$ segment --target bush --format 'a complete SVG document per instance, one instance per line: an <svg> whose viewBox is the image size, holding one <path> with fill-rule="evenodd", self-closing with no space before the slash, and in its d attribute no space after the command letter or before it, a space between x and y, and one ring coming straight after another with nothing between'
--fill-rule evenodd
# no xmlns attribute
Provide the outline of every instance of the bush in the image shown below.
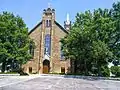
<svg viewBox="0 0 120 90"><path fill-rule="evenodd" d="M102 76L107 77L111 76L110 75L110 71L108 67L109 66L102 66L101 68L101 72Z"/></svg>
<svg viewBox="0 0 120 90"><path fill-rule="evenodd" d="M58 73L54 72L52 73L48 73L51 74L62 75L67 75L64 73Z"/></svg>
<svg viewBox="0 0 120 90"><path fill-rule="evenodd" d="M19 74L16 72L0 72L0 74Z"/></svg>
<svg viewBox="0 0 120 90"><path fill-rule="evenodd" d="M120 66L112 66L111 69L111 73L115 75L116 77L120 77Z"/></svg>
<svg viewBox="0 0 120 90"><path fill-rule="evenodd" d="M32 74L37 74L37 72L33 72Z"/></svg>
<svg viewBox="0 0 120 90"><path fill-rule="evenodd" d="M22 76L26 75L24 76L28 75L26 76L30 75L26 73L22 71L24 70L22 69L21 69L17 72Z"/></svg>

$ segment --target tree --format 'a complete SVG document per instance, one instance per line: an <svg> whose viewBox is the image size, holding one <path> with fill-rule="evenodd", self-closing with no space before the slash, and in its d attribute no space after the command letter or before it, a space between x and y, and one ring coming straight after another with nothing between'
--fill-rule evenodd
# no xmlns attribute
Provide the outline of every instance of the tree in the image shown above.
<svg viewBox="0 0 120 90"><path fill-rule="evenodd" d="M80 71L84 72L85 74L93 73L92 70L93 65L91 64L94 64L98 70L97 70L99 75L102 74L102 66L106 66L105 67L109 64L107 63L110 62L113 55L111 48L109 47L111 39L111 35L112 35L115 29L114 28L114 21L112 20L110 10L106 9L103 10L99 8L98 10L94 10L94 12L92 13L89 11L84 12L86 13L77 13L76 18L76 20L73 25L72 28L69 33L65 38L61 40L63 47L64 54L66 58L70 58L72 60L78 61L77 65L74 66L77 66L78 70L77 72Z"/></svg>
<svg viewBox="0 0 120 90"><path fill-rule="evenodd" d="M4 71L6 63L7 62L15 62L15 61L19 63L21 65L27 62L31 57L31 56L28 51L29 50L30 42L31 42L33 41L29 38L28 33L28 29L25 24L21 17L17 16L14 15L14 14L6 12L4 12L0 14L0 63L3 63L3 71Z"/></svg>
<svg viewBox="0 0 120 90"><path fill-rule="evenodd" d="M117 59L119 63L120 61L120 2L115 3L113 4L113 8L111 10L111 17L113 20L115 24L114 25L114 29L115 27L113 34L111 35L112 39L111 37L111 43L110 47L111 47L114 54L114 61L117 61Z"/></svg>
<svg viewBox="0 0 120 90"><path fill-rule="evenodd" d="M112 74L113 74L117 77L119 77L120 75L120 66L112 66L111 69Z"/></svg>

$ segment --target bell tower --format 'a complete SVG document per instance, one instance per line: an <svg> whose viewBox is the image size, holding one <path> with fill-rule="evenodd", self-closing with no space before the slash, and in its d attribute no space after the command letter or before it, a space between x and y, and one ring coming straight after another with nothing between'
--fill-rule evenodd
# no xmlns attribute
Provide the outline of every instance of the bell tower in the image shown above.
<svg viewBox="0 0 120 90"><path fill-rule="evenodd" d="M50 3L48 3L48 8L43 10L43 17L42 18L43 21L46 21L45 23L47 28L52 26L52 21L55 21L55 9L53 9L51 8L51 4ZM48 20L48 21L47 21Z"/></svg>
<svg viewBox="0 0 120 90"><path fill-rule="evenodd" d="M69 18L69 14L67 12L67 18L65 22L64 20L64 27L68 32L70 30L71 26L71 22Z"/></svg>
<svg viewBox="0 0 120 90"><path fill-rule="evenodd" d="M54 26L55 18L55 9L52 9L50 3L48 3L48 8L43 10L42 23L41 29L42 27L41 31L42 29L41 38L42 38L41 41L41 64L42 70L41 68L41 73L48 73L52 71L52 55L53 51L52 53L53 43L54 32L54 28L55 24Z"/></svg>

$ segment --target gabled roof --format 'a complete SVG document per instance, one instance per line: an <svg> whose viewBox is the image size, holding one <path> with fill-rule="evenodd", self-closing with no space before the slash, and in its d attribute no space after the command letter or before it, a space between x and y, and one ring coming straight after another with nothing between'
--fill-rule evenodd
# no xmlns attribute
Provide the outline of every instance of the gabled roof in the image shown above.
<svg viewBox="0 0 120 90"><path fill-rule="evenodd" d="M28 34L31 34L38 26L42 24L42 21L40 22L31 30L30 31Z"/></svg>
<svg viewBox="0 0 120 90"><path fill-rule="evenodd" d="M68 31L64 28L56 21L55 20L55 24L62 30L66 33L68 33Z"/></svg>
<svg viewBox="0 0 120 90"><path fill-rule="evenodd" d="M63 31L68 34L68 31L64 30L66 29L64 28L56 21L54 23ZM30 30L29 34L31 34L38 26L42 24L42 21L40 22L31 30Z"/></svg>

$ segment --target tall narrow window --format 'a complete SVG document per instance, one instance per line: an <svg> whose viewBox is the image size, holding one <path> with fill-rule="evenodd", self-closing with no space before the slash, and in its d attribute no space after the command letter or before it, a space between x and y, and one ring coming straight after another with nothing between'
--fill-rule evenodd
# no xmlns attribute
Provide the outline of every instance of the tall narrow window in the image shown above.
<svg viewBox="0 0 120 90"><path fill-rule="evenodd" d="M51 27L51 20L46 20L46 27Z"/></svg>
<svg viewBox="0 0 120 90"><path fill-rule="evenodd" d="M52 23L51 25L51 20L49 20L49 27L51 27Z"/></svg>
<svg viewBox="0 0 120 90"><path fill-rule="evenodd" d="M64 54L62 50L62 46L61 44L60 55L61 60L64 60L65 59Z"/></svg>
<svg viewBox="0 0 120 90"><path fill-rule="evenodd" d="M51 47L51 38L49 34L48 33L45 37L45 54L50 55Z"/></svg>
<svg viewBox="0 0 120 90"><path fill-rule="evenodd" d="M29 49L29 53L33 56L31 57L34 57L34 48L32 43L30 43Z"/></svg>
<svg viewBox="0 0 120 90"><path fill-rule="evenodd" d="M49 20L46 20L46 27L49 27Z"/></svg>

